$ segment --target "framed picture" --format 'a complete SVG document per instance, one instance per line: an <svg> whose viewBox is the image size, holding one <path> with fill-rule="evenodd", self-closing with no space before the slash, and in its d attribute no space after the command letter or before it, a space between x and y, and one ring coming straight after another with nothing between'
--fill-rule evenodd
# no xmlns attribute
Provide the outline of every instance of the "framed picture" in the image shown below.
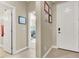
<svg viewBox="0 0 79 59"><path fill-rule="evenodd" d="M49 19L48 22L51 23L52 23L52 15L49 15Z"/></svg>
<svg viewBox="0 0 79 59"><path fill-rule="evenodd" d="M45 15L47 16L45 16L48 22L48 23L52 23L52 13L50 12L52 12L51 8L45 0L44 5L44 10L46 14Z"/></svg>
<svg viewBox="0 0 79 59"><path fill-rule="evenodd" d="M49 6L47 2L45 0L44 5L44 11L47 13L49 13Z"/></svg>
<svg viewBox="0 0 79 59"><path fill-rule="evenodd" d="M18 19L19 24L25 24L26 22L26 18L22 16L19 16Z"/></svg>
<svg viewBox="0 0 79 59"><path fill-rule="evenodd" d="M52 11L50 7L49 10L49 14L52 15Z"/></svg>

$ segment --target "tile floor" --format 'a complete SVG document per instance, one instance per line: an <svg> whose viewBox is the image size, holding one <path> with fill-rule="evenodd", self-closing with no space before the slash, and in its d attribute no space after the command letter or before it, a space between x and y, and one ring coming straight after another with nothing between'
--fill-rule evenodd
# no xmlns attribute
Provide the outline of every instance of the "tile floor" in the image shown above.
<svg viewBox="0 0 79 59"><path fill-rule="evenodd" d="M79 53L78 52L74 52L62 49L52 49L48 55L47 54L46 58L79 58Z"/></svg>

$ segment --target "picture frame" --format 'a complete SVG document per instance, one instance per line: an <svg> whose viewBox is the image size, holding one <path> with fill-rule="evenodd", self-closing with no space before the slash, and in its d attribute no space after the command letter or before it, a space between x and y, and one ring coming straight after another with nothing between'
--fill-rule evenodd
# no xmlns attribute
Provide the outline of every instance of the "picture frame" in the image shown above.
<svg viewBox="0 0 79 59"><path fill-rule="evenodd" d="M44 11L49 14L49 6L47 2L45 0L44 2Z"/></svg>
<svg viewBox="0 0 79 59"><path fill-rule="evenodd" d="M22 16L18 16L18 23L21 24L26 24L26 18Z"/></svg>
<svg viewBox="0 0 79 59"><path fill-rule="evenodd" d="M48 22L51 23L52 23L52 15L49 15L49 19Z"/></svg>
<svg viewBox="0 0 79 59"><path fill-rule="evenodd" d="M48 18L48 23L52 23L52 12L51 8L45 0L44 2L44 10L45 12L48 16L47 20Z"/></svg>
<svg viewBox="0 0 79 59"><path fill-rule="evenodd" d="M52 11L50 7L49 10L49 15L52 15Z"/></svg>

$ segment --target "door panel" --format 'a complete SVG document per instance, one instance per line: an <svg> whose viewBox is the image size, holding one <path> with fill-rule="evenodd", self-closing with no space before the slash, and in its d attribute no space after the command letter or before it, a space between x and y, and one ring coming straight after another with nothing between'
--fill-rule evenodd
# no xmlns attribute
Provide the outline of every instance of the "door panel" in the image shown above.
<svg viewBox="0 0 79 59"><path fill-rule="evenodd" d="M4 18L3 22L4 28L4 35L3 40L4 38L3 45L4 50L10 53L11 53L11 10L9 9L7 9L4 14Z"/></svg>
<svg viewBox="0 0 79 59"><path fill-rule="evenodd" d="M58 47L61 48L70 50L74 50L75 49L75 45L74 34L74 15L75 17L74 12L74 2L67 2L59 4L57 6L57 27L60 27L60 32L62 33L58 33L58 34L57 37L58 35L57 41L58 39ZM59 31L58 30L58 32L59 32Z"/></svg>

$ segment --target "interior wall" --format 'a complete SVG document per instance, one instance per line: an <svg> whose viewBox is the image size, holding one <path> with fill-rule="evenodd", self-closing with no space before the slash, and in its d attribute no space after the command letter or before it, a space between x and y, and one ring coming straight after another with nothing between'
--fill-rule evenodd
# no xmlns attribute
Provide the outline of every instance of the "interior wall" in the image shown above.
<svg viewBox="0 0 79 59"><path fill-rule="evenodd" d="M36 48L36 55L37 57L43 57L48 50L48 49L52 47L52 45L55 45L55 43L52 42L55 41L55 39L56 37L55 36L56 33L55 32L53 33L53 30L56 31L55 29L53 29L53 26L55 26L54 28L56 27L55 23L54 22L56 22L55 18L53 18L54 17L54 15L56 15L56 14L53 14L53 13L55 13L55 11L53 11L53 7L54 7L51 1L47 2L51 8L52 11L52 23L48 23L48 19L44 10L44 2L42 1L36 3L36 10L37 12L36 12L36 15L37 17L36 18L37 19L37 22L36 22L37 23L37 26L36 27L37 27L37 40L36 40L37 42L36 42L36 46L37 48ZM54 25L53 25L54 24ZM54 35L54 36L53 36Z"/></svg>
<svg viewBox="0 0 79 59"><path fill-rule="evenodd" d="M57 36L56 38L57 34L57 31L56 26L57 28L56 23L57 23L56 18L56 3L53 3L51 9L52 7L52 17L53 21L52 26L53 30L51 31L53 32L52 39L53 37L52 45L55 47L57 44Z"/></svg>
<svg viewBox="0 0 79 59"><path fill-rule="evenodd" d="M36 4L36 57L41 57L41 9L42 3L37 1Z"/></svg>
<svg viewBox="0 0 79 59"><path fill-rule="evenodd" d="M52 45L53 43L53 37L52 39L53 33L53 25L52 27L53 23L54 22L50 23L48 21L48 17L45 16L46 14L44 10L44 2L42 2L42 12L41 10L42 14L41 17L42 15L41 24L41 56L45 56L44 55ZM51 8L52 11L52 3L51 2L47 2ZM52 18L52 20L53 20L53 19Z"/></svg>
<svg viewBox="0 0 79 59"><path fill-rule="evenodd" d="M8 1L6 2L14 6L15 6L16 10L16 20L15 18L16 22L16 44L15 42L16 46L16 50L17 50L27 47L27 32L28 34L27 29L27 6L26 2L13 1L11 2L12 1ZM26 24L25 25L21 24L18 23L18 16L21 16L26 17Z"/></svg>
<svg viewBox="0 0 79 59"><path fill-rule="evenodd" d="M33 11L37 11L35 9L35 1L32 1L28 3L28 13Z"/></svg>

